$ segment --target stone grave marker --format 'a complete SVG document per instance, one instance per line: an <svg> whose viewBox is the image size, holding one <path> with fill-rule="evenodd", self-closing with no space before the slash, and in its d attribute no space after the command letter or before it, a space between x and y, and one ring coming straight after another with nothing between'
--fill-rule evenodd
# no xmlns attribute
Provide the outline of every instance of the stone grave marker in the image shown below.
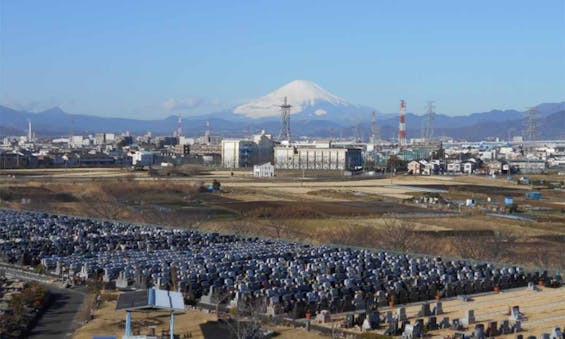
<svg viewBox="0 0 565 339"><path fill-rule="evenodd" d="M471 310L466 310L465 315L465 316L462 320L464 324L468 326L474 323L475 323L475 319L474 310L470 309Z"/></svg>

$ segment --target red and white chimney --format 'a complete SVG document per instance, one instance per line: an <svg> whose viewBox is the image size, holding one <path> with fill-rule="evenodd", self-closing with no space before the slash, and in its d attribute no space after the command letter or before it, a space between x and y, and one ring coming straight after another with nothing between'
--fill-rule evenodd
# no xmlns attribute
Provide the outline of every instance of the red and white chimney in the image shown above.
<svg viewBox="0 0 565 339"><path fill-rule="evenodd" d="M399 127L398 136L398 142L399 146L404 146L407 144L406 137L406 124L405 120L406 108L405 100L401 100L400 103Z"/></svg>

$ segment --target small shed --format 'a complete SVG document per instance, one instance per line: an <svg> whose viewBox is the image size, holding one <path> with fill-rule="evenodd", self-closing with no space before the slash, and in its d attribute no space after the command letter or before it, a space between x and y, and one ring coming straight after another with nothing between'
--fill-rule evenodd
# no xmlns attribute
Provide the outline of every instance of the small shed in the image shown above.
<svg viewBox="0 0 565 339"><path fill-rule="evenodd" d="M274 175L274 165L273 165L269 162L259 165L254 165L253 170L253 175L256 177L273 177Z"/></svg>
<svg viewBox="0 0 565 339"><path fill-rule="evenodd" d="M536 191L526 192L526 199L531 200L541 200L542 196L541 192Z"/></svg>

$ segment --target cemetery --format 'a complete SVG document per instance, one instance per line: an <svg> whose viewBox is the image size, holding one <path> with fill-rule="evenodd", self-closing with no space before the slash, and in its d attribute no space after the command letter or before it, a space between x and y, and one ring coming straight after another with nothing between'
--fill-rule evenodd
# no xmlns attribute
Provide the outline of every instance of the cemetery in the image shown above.
<svg viewBox="0 0 565 339"><path fill-rule="evenodd" d="M154 288L181 292L187 304L209 309L225 308L230 306L251 307L260 314L297 321L315 316L323 320L334 315L347 314L345 327L352 328L354 322L367 329L397 321L397 325L384 327L391 334L413 336L425 327L430 330L446 328L463 330L474 324L481 314L470 309L456 321L437 317L448 309L440 300L461 300L466 303L471 295L504 291L521 287L532 290L538 285L553 287L561 293L562 278L559 274L551 275L546 272L527 272L521 267L497 265L381 251L314 245L288 241L177 229L35 212L0 210L0 258L7 263L40 267L72 284L79 284L89 279L100 280L107 289L117 288L122 290ZM422 303L418 311L395 309L398 305ZM413 315L427 320L423 323L405 323ZM514 323L523 319L518 311L513 313ZM508 331L496 325L489 331ZM486 333L489 327L476 329Z"/></svg>

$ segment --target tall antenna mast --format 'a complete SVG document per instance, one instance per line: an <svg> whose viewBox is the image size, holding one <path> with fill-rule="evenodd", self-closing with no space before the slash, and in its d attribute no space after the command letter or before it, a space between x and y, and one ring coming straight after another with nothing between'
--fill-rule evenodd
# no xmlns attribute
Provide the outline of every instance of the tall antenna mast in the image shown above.
<svg viewBox="0 0 565 339"><path fill-rule="evenodd" d="M287 98L285 95L283 105L280 105L281 111L281 128L279 136L279 141L281 141L286 140L289 144L291 140L290 121L290 114L291 108L292 106L287 103Z"/></svg>

